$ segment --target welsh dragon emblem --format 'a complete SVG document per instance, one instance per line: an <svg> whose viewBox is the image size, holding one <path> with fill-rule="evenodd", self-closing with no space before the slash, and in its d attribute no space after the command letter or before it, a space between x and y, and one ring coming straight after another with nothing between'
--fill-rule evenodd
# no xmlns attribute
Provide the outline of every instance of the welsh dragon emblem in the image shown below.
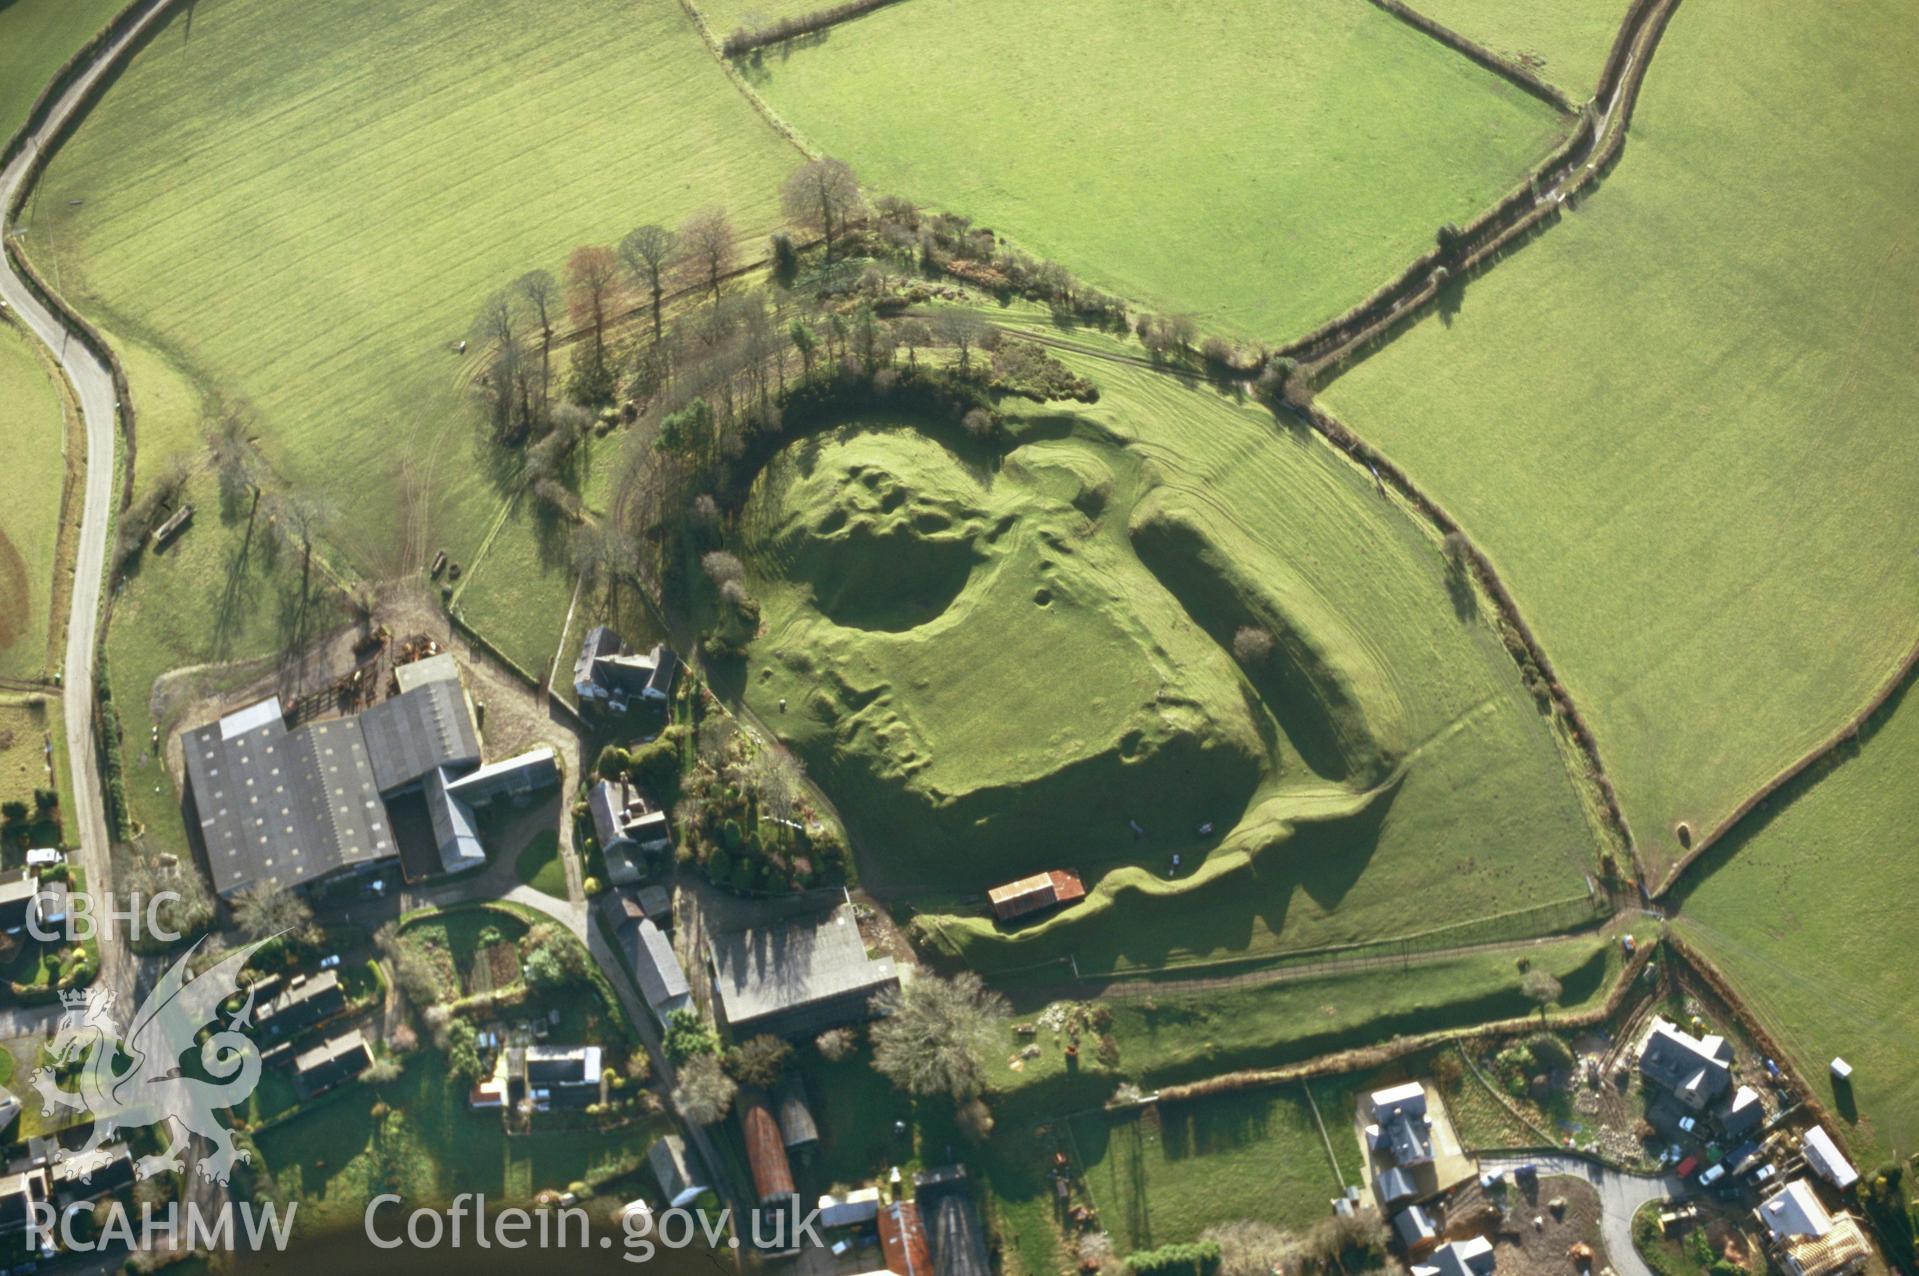
<svg viewBox="0 0 1919 1276"><path fill-rule="evenodd" d="M73 1163L84 1180L109 1160L102 1148L117 1131L169 1123L168 1144L161 1153L139 1158L134 1167L138 1178L184 1169L183 1152L190 1134L197 1134L214 1149L198 1161L199 1172L209 1180L227 1183L234 1163L250 1159L246 1150L234 1148L231 1134L215 1113L243 1101L259 1083L262 1060L257 1046L239 1030L251 1020L253 994L227 1024L196 1043L201 1028L217 1023L220 1002L237 990L240 971L264 939L231 952L194 977L188 966L201 944L197 943L172 965L137 1010L130 1025L123 1025L113 1013L114 993L100 987L61 993L65 1012L48 1049L56 1065L38 1069L31 1078L49 1116L58 1108L92 1114L92 1133L82 1147L58 1153L59 1160ZM182 1075L182 1059L197 1046L199 1066L213 1081ZM79 1062L76 1091L60 1086L55 1073Z"/></svg>

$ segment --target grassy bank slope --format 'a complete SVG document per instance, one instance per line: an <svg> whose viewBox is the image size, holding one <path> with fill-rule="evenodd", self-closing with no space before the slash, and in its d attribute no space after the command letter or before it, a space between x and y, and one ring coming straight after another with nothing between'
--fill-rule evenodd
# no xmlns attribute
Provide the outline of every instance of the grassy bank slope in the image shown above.
<svg viewBox="0 0 1919 1276"><path fill-rule="evenodd" d="M1919 996L1919 968L1905 951L1914 901L1919 899L1919 801L1912 782L1919 765L1919 701L1909 687L1859 749L1826 775L1772 800L1770 818L1752 819L1689 871L1679 913L1679 930L1720 968L1778 1041L1822 1101L1849 1124L1844 1134L1866 1168L1919 1149L1919 1033L1910 1010ZM1826 1064L1835 1054L1855 1065L1852 1090L1834 1094Z"/></svg>
<svg viewBox="0 0 1919 1276"><path fill-rule="evenodd" d="M12 322L0 322L0 448L4 453L8 497L0 514L0 676L36 678L49 673L48 644L66 468L65 452L67 421L64 393L30 335Z"/></svg>
<svg viewBox="0 0 1919 1276"><path fill-rule="evenodd" d="M1098 405L1014 420L1014 444L997 463L900 428L807 439L775 465L748 509L749 571L766 612L744 679L747 701L807 762L864 844L866 883L910 898L931 938L975 967L1003 970L1076 956L1084 973L1397 936L1582 895L1596 840L1556 739L1483 614L1460 615L1447 592L1445 560L1430 532L1315 436L1280 428L1269 413L1148 370L1069 353L1072 368L1101 382ZM981 917L984 887L1022 872L1077 866L1094 888L1090 900L1014 932ZM1269 660L1242 666L1225 651L1240 623L1264 624L1283 638ZM1494 939L1565 926L1521 918ZM1120 351L1099 336L1077 334L1090 350Z"/></svg>
<svg viewBox="0 0 1919 1276"><path fill-rule="evenodd" d="M400 11L364 0L324 5L206 0L166 22L53 162L31 208L28 247L82 310L163 351L206 390L247 410L279 479L325 498L328 536L361 572L384 575L419 568L440 547L468 566L518 474L517 458L490 451L464 388L476 365L451 354L486 293L534 266L559 270L573 245L610 241L644 220L671 223L709 202L732 208L743 236L755 237L774 221L777 184L798 156L769 130L712 61L678 5L591 0L528 22L522 11L476 0L437 0ZM553 554L520 554L549 588L516 610L528 627L513 653L542 665L562 620L572 580ZM504 535L532 536L516 521Z"/></svg>
<svg viewBox="0 0 1919 1276"><path fill-rule="evenodd" d="M853 163L870 185L963 213L1147 306L1199 313L1208 326L1279 340L1353 304L1429 244L1439 223L1466 219L1506 190L1558 139L1562 125L1548 108L1376 8L1305 0L1155 3L1072 0L1039 6L1016 0L909 0L832 31L822 43L773 49L745 68L777 109L820 147ZM927 49L964 50L964 71L936 71L925 62Z"/></svg>
<svg viewBox="0 0 1919 1276"><path fill-rule="evenodd" d="M57 70L120 10L127 0L15 0L0 7L0 141L12 136L25 122L31 106Z"/></svg>
<svg viewBox="0 0 1919 1276"><path fill-rule="evenodd" d="M1445 504L1496 562L1591 721L1644 855L1656 871L1680 853L1679 823L1697 834L1857 709L1918 632L1919 439L1906 418L1919 381L1919 257L1909 232L1919 173L1900 161L1919 91L1909 72L1919 32L1899 3L1862 4L1836 32L1817 11L1778 1L1686 0L1651 66L1622 163L1596 194L1542 237L1467 286L1457 314L1429 317L1333 385L1324 399ZM1844 232L1833 230L1836 191L1844 191Z"/></svg>

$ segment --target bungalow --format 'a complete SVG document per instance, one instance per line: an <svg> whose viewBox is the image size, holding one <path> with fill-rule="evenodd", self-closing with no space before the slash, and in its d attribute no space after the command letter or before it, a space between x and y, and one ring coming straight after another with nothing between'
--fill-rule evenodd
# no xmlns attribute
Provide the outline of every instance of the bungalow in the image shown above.
<svg viewBox="0 0 1919 1276"><path fill-rule="evenodd" d="M1466 1240L1452 1241L1435 1249L1425 1264L1415 1264L1411 1269L1413 1276L1490 1276L1496 1269L1497 1259L1491 1242L1485 1236L1477 1236Z"/></svg>
<svg viewBox="0 0 1919 1276"><path fill-rule="evenodd" d="M37 878L28 871L15 876L10 875L0 883L0 931L11 936L21 934L26 928L38 891Z"/></svg>
<svg viewBox="0 0 1919 1276"><path fill-rule="evenodd" d="M371 1052L361 1031L356 1028L346 1033L327 1040L295 1057L296 1073L301 1088L308 1097L315 1096L356 1077L372 1063Z"/></svg>
<svg viewBox="0 0 1919 1276"><path fill-rule="evenodd" d="M1823 1126L1815 1126L1806 1131L1802 1141L1802 1149L1808 1166L1840 1191L1850 1188L1858 1179L1858 1174Z"/></svg>
<svg viewBox="0 0 1919 1276"><path fill-rule="evenodd" d="M648 1163L670 1208L688 1205L710 1189L701 1180L684 1139L676 1134L668 1134L656 1141L648 1151Z"/></svg>
<svg viewBox="0 0 1919 1276"><path fill-rule="evenodd" d="M316 973L297 975L257 1012L259 1025L270 1039L277 1041L289 1039L311 1025L331 1017L345 1009L345 995L336 970L327 970Z"/></svg>
<svg viewBox="0 0 1919 1276"><path fill-rule="evenodd" d="M49 1193L47 1177L43 1169L36 1167L12 1173L0 1173L0 1237L27 1230L33 1218L34 1204L47 1201ZM0 1250L12 1249L16 1255L21 1254L18 1241L0 1242Z"/></svg>
<svg viewBox="0 0 1919 1276"><path fill-rule="evenodd" d="M1696 1111L1703 1110L1731 1088L1732 1045L1721 1036L1694 1037L1663 1017L1656 1017L1640 1049L1639 1068L1644 1079L1671 1092L1679 1102Z"/></svg>
<svg viewBox="0 0 1919 1276"><path fill-rule="evenodd" d="M988 897L998 920L1005 921L1084 898L1086 892L1079 875L1067 870L1052 870L1015 881L989 890Z"/></svg>
<svg viewBox="0 0 1919 1276"><path fill-rule="evenodd" d="M628 651L617 633L607 626L597 626L586 633L574 670L574 692L582 708L602 708L614 714L624 714L633 700L663 702L670 698L678 667L676 654L663 644L656 644L645 656Z"/></svg>
<svg viewBox="0 0 1919 1276"><path fill-rule="evenodd" d="M1846 1213L1831 1215L1805 1180L1794 1180L1762 1203L1754 1213L1767 1229L1768 1243L1781 1267L1791 1276L1836 1276L1862 1268L1871 1254L1870 1246L1856 1220Z"/></svg>
<svg viewBox="0 0 1919 1276"><path fill-rule="evenodd" d="M595 1045L569 1046L532 1045L525 1048L522 1063L524 1091L533 1102L536 1110L545 1111L555 1104L568 1107L580 1107L598 1101L602 1076L602 1049Z"/></svg>
<svg viewBox="0 0 1919 1276"><path fill-rule="evenodd" d="M738 1107L743 1138L758 1204L763 1207L781 1208L796 1195L794 1181L781 1130L763 1094L748 1090L742 1094Z"/></svg>
<svg viewBox="0 0 1919 1276"><path fill-rule="evenodd" d="M856 1226L877 1220L880 1203L880 1191L876 1186L847 1192L842 1195L822 1194L817 1203L820 1225L826 1227Z"/></svg>
<svg viewBox="0 0 1919 1276"><path fill-rule="evenodd" d="M99 1148L92 1156L85 1158L76 1155L54 1163L48 1170L55 1202L59 1209L84 1200L97 1199L109 1193L132 1185L135 1180L133 1159L126 1143L112 1143Z"/></svg>

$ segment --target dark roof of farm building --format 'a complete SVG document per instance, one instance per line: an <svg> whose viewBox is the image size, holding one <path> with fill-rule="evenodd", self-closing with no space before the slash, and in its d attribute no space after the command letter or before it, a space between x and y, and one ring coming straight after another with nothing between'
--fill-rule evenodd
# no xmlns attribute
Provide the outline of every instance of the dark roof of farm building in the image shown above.
<svg viewBox="0 0 1919 1276"><path fill-rule="evenodd" d="M779 1124L768 1106L765 1096L757 1091L747 1091L741 1097L739 1108L742 1133L757 1198L763 1204L793 1196L795 1189L791 1168Z"/></svg>
<svg viewBox="0 0 1919 1276"><path fill-rule="evenodd" d="M595 665L600 658L617 655L622 644L618 634L608 626L594 626L584 636L580 653L576 660L574 679L576 688L595 682Z"/></svg>
<svg viewBox="0 0 1919 1276"><path fill-rule="evenodd" d="M943 1192L929 1199L922 1197L923 1213L930 1215L930 1238L937 1276L990 1276L991 1267L981 1221L971 1196L961 1192Z"/></svg>
<svg viewBox="0 0 1919 1276"><path fill-rule="evenodd" d="M523 1056L526 1078L530 1086L564 1086L597 1085L601 1079L601 1048L597 1046L536 1046L527 1047Z"/></svg>
<svg viewBox="0 0 1919 1276"><path fill-rule="evenodd" d="M355 719L312 723L289 733L275 697L188 734L184 746L187 772L215 890L225 896L254 883L286 887L317 880L336 870L391 856L397 852L364 737Z"/></svg>
<svg viewBox="0 0 1919 1276"><path fill-rule="evenodd" d="M481 750L459 682L435 681L390 699L355 717L323 721L288 730L277 697L270 697L187 734L184 749L187 773L215 889L223 897L254 883L287 888L318 880L335 871L398 854L383 798L446 767L465 770L478 762ZM436 835L455 833L436 824Z"/></svg>
<svg viewBox="0 0 1919 1276"><path fill-rule="evenodd" d="M710 938L709 948L716 974L715 988L727 1022L735 1027L772 1014L846 996L876 993L898 981L892 958L869 959L850 904L842 904L831 911Z"/></svg>
<svg viewBox="0 0 1919 1276"><path fill-rule="evenodd" d="M1085 895L1085 888L1077 874L1067 870L1052 870L1015 881L990 890L989 899L999 919L1006 920L1047 907L1080 899Z"/></svg>
<svg viewBox="0 0 1919 1276"><path fill-rule="evenodd" d="M379 789L384 793L418 782L440 767L466 767L480 762L480 746L459 682L434 681L375 705L357 718L363 732Z"/></svg>
<svg viewBox="0 0 1919 1276"><path fill-rule="evenodd" d="M17 876L10 876L0 882L0 927L10 929L24 926L31 903L38 888L36 878L29 872L24 870Z"/></svg>
<svg viewBox="0 0 1919 1276"><path fill-rule="evenodd" d="M258 1015L261 1025L274 1035L284 1037L343 1008L345 1003L344 993L336 971L329 970L313 974L298 976L261 1008Z"/></svg>

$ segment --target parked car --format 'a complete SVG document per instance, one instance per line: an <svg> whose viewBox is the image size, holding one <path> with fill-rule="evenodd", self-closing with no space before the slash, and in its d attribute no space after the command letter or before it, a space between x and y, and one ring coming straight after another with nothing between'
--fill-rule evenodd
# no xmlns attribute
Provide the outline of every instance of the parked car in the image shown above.
<svg viewBox="0 0 1919 1276"><path fill-rule="evenodd" d="M1725 1165L1721 1163L1713 1166L1700 1175L1697 1181L1699 1186L1703 1188L1709 1187L1724 1177L1727 1171Z"/></svg>
<svg viewBox="0 0 1919 1276"><path fill-rule="evenodd" d="M1692 1116L1685 1116L1680 1118L1677 1124L1680 1131L1690 1134L1696 1129L1697 1123L1697 1118Z"/></svg>
<svg viewBox="0 0 1919 1276"><path fill-rule="evenodd" d="M1763 1185L1772 1179L1777 1174L1776 1167L1769 1163L1762 1165L1750 1175L1750 1181L1756 1187Z"/></svg>
<svg viewBox="0 0 1919 1276"><path fill-rule="evenodd" d="M334 954L322 958L318 964L319 969L324 970L334 969L340 966L341 962L341 956Z"/></svg>
<svg viewBox="0 0 1919 1276"><path fill-rule="evenodd" d="M1682 1178L1688 1177L1699 1168L1699 1158L1695 1156L1688 1156L1675 1167L1675 1173Z"/></svg>

